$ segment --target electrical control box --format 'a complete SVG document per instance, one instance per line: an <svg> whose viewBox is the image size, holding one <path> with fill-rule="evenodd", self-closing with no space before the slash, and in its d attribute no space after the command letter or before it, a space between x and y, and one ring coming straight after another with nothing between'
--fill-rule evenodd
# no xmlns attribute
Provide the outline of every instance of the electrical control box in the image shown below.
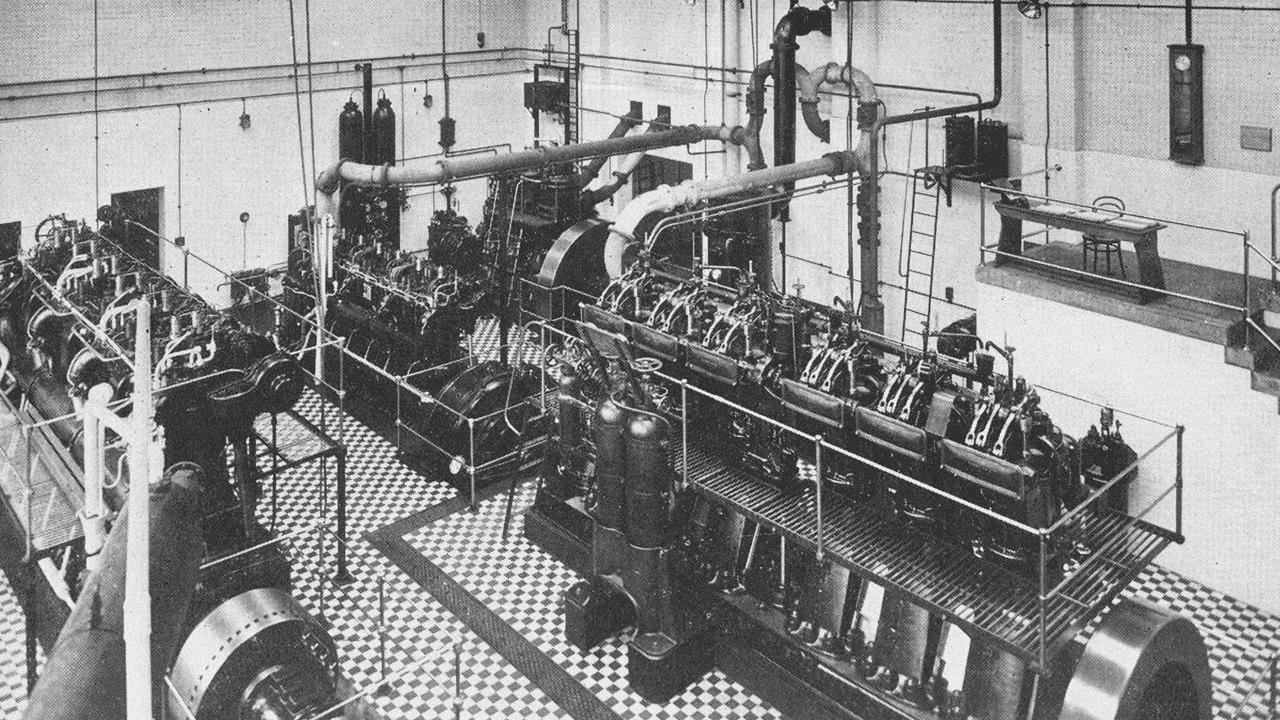
<svg viewBox="0 0 1280 720"><path fill-rule="evenodd" d="M988 182L1009 176L1009 150L1008 127L1005 122L985 119L978 123L977 132L976 160L978 167L978 181Z"/></svg>
<svg viewBox="0 0 1280 720"><path fill-rule="evenodd" d="M533 112L557 113L562 112L568 101L568 84L558 80L537 80L524 83L524 106Z"/></svg>
<svg viewBox="0 0 1280 720"><path fill-rule="evenodd" d="M1169 45L1170 158L1178 163L1197 165L1204 162L1203 91L1203 46L1195 44Z"/></svg>
<svg viewBox="0 0 1280 720"><path fill-rule="evenodd" d="M945 121L945 136L946 166L951 169L962 168L968 168L975 163L975 143L976 139L975 122L973 116L963 115L947 117Z"/></svg>

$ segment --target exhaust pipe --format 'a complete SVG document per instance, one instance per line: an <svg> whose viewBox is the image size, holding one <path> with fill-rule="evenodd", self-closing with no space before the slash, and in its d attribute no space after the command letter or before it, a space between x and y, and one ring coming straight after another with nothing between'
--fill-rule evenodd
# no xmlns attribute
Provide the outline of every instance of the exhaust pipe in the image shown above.
<svg viewBox="0 0 1280 720"><path fill-rule="evenodd" d="M637 229L646 217L654 213L670 212L679 207L776 186L793 186L796 181L827 175L836 177L860 170L867 162L863 156L868 145L869 130L862 135L862 142L857 150L834 152L819 158L783 166L752 171L724 178L713 178L695 182L687 181L676 186L665 185L636 197L624 207L611 227L605 250L605 266L611 278L621 277L630 258L641 244L647 244L645 238L636 237Z"/></svg>
<svg viewBox="0 0 1280 720"><path fill-rule="evenodd" d="M817 31L827 36L831 36L831 9L825 5L816 11L796 5L782 17L775 29L772 47L773 51L774 101L775 114L774 127L774 161L775 167L795 163L796 133L797 73L795 53L798 48L797 38ZM788 216L786 202L778 204L778 216L785 221ZM786 186L788 191L792 189L792 184Z"/></svg>

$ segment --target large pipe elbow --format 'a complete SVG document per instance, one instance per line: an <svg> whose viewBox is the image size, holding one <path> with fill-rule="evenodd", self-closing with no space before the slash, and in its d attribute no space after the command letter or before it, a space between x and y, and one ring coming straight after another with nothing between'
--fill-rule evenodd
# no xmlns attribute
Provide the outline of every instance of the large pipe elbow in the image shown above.
<svg viewBox="0 0 1280 720"><path fill-rule="evenodd" d="M878 94L874 83L866 73L850 65L842 65L832 62L807 73L799 74L797 79L802 115L805 123L809 130L824 143L830 142L830 122L820 116L817 108L821 90L825 87L848 87L861 103L879 103Z"/></svg>
<svg viewBox="0 0 1280 720"><path fill-rule="evenodd" d="M799 48L795 38L817 31L825 35L831 35L831 9L826 5L816 10L797 5L789 10L779 21L775 28L773 49L794 49Z"/></svg>
<svg viewBox="0 0 1280 720"><path fill-rule="evenodd" d="M774 73L774 64L772 59L762 62L753 70L748 87L747 98L747 110L749 119L743 144L748 154L748 170L757 170L766 167L760 137L766 108L764 98L766 81Z"/></svg>

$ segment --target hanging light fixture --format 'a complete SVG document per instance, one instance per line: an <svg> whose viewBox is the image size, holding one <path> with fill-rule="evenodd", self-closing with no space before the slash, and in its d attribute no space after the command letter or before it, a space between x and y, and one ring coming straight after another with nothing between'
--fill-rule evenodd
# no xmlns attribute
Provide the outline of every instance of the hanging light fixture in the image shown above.
<svg viewBox="0 0 1280 720"><path fill-rule="evenodd" d="M1044 12L1044 4L1043 0L1018 0L1017 7L1020 13L1025 17L1029 19L1038 19L1042 17Z"/></svg>

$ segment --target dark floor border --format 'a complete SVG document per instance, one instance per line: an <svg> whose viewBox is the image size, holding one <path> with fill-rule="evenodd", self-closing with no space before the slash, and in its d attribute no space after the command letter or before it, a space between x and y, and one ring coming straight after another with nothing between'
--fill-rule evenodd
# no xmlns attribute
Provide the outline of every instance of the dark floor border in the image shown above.
<svg viewBox="0 0 1280 720"><path fill-rule="evenodd" d="M439 567L423 555L406 540L406 536L452 514L469 511L467 497L453 497L366 534L366 540L511 664L575 720L621 720L620 716ZM477 500L481 501L509 492L517 478L490 484L479 493Z"/></svg>

